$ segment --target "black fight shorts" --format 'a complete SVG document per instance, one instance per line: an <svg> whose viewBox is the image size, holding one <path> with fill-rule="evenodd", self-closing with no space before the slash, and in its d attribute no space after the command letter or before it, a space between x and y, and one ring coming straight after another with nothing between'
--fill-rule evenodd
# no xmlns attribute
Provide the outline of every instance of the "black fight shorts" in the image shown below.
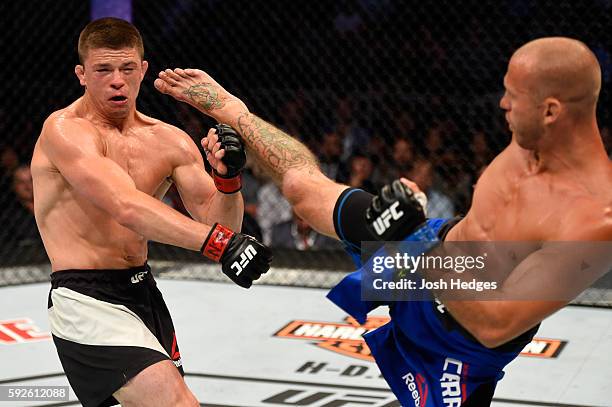
<svg viewBox="0 0 612 407"><path fill-rule="evenodd" d="M163 360L172 360L183 376L182 364L171 317L148 265L118 270L72 270L58 271L51 274L51 287L48 303L48 311L53 339L62 365L71 386L84 407L113 406L119 402L111 395L145 368Z"/></svg>

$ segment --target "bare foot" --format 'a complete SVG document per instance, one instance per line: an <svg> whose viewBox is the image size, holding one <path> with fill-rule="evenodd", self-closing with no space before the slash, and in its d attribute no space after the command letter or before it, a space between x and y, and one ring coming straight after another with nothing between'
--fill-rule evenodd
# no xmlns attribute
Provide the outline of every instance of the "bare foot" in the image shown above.
<svg viewBox="0 0 612 407"><path fill-rule="evenodd" d="M427 198L426 194L422 191L416 183L406 178L402 177L401 176L400 181L414 192L414 196L419 203L420 203L424 211L427 215Z"/></svg>
<svg viewBox="0 0 612 407"><path fill-rule="evenodd" d="M218 116L224 116L228 113L237 115L248 111L244 103L221 87L217 82L204 71L196 69L187 69L175 68L174 70L168 69L160 72L158 78L154 82L155 88L162 93L169 95L180 101L187 103L204 113L220 121Z"/></svg>

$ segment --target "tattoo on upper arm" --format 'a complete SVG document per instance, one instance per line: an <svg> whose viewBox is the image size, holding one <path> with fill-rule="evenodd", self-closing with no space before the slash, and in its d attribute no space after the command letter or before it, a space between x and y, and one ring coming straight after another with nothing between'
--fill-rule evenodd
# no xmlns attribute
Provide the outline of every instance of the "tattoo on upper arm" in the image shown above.
<svg viewBox="0 0 612 407"><path fill-rule="evenodd" d="M189 87L188 89L183 92L187 97L204 110L209 111L222 108L225 106L225 101L212 83L199 83Z"/></svg>
<svg viewBox="0 0 612 407"><path fill-rule="evenodd" d="M302 143L280 130L256 116L249 113L245 113L238 117L237 123L239 131L251 149L254 150L260 159L259 161L272 171L274 176L283 175L288 169L307 169L310 175L319 167L315 156Z"/></svg>

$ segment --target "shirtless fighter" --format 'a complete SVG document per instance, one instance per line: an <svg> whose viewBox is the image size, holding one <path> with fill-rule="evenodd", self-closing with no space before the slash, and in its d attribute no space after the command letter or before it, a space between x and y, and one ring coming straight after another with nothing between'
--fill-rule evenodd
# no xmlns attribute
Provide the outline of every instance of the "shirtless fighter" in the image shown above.
<svg viewBox="0 0 612 407"><path fill-rule="evenodd" d="M63 368L80 402L86 407L116 405L118 400L123 406L200 406L184 383L182 364L171 317L147 264L147 239L202 252L205 256L221 263L223 272L239 285L247 288L268 269L271 258L269 250L254 239L239 233L244 207L240 191L240 173L246 157L240 139L226 126L218 126L221 139L215 151L222 158L215 163L213 179L206 173L199 150L187 134L173 126L146 116L136 110L136 99L147 68L141 36L134 26L120 19L106 18L90 22L80 34L78 48L80 62L75 71L85 94L69 106L51 114L45 122L32 158L35 216L52 268L49 313L52 334ZM186 207L195 220L186 217L159 201L173 180L176 184Z"/></svg>
<svg viewBox="0 0 612 407"><path fill-rule="evenodd" d="M524 44L511 58L504 80L505 92L500 102L513 135L511 143L490 164L477 183L471 208L463 219L452 222L436 219L425 220L417 186L408 180L395 181L376 196L332 182L322 174L312 153L296 140L251 113L243 103L225 90L203 71L175 69L161 72L155 83L156 88L237 129L256 158L272 175L298 214L320 232L342 240L352 253L359 253L361 242L375 239L401 241L417 234L425 221L445 241L612 241L612 165L605 152L596 122L596 108L601 82L601 71L594 54L581 42L567 38L543 38ZM431 301L399 301L390 305L391 322L364 336L382 372L402 406L488 406L504 368L533 337L540 321L565 305L566 301L533 301L445 301L442 307ZM330 292L330 298L360 320L377 304L359 304L359 284L352 293L344 290L347 278ZM535 272L555 276L544 248L530 254L512 271L527 281ZM403 213L385 229L374 224L381 212L393 207ZM202 142L209 148L216 144L216 137L210 133Z"/></svg>

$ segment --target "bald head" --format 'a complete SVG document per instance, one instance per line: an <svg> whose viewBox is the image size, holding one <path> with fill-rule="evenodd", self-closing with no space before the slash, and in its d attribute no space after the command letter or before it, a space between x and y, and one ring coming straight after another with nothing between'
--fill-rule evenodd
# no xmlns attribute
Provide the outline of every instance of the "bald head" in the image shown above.
<svg viewBox="0 0 612 407"><path fill-rule="evenodd" d="M601 72L599 64L593 52L583 43L573 39L562 37L539 38L524 45L515 52L510 61L509 68L520 71L525 81L525 85L541 100L550 97L557 98L560 102L568 104L569 109L577 109L594 108L597 102L601 85Z"/></svg>

